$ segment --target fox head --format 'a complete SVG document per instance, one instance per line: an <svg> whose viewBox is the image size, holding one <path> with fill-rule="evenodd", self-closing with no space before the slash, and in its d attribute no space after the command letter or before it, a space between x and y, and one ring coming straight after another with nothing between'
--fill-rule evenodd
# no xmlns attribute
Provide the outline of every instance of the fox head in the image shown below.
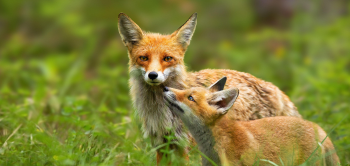
<svg viewBox="0 0 350 166"><path fill-rule="evenodd" d="M121 37L124 44L128 48L130 71L131 76L143 77L143 80L150 85L159 85L165 82L168 78L177 76L185 73L185 68L183 62L184 55L187 48L190 43L190 41L195 30L196 24L197 14L195 13L176 31L169 35L163 35L155 33L147 33L142 31L141 28L124 13L120 13L118 19L118 26Z"/></svg>
<svg viewBox="0 0 350 166"><path fill-rule="evenodd" d="M226 114L228 110L232 107L239 94L239 90L236 88L232 88L224 90L223 89L226 81L226 77L224 77L212 85L208 88L199 87L195 87L185 90L181 90L165 87L163 92L166 103L177 116L188 126L193 126L198 125L198 123L205 125L209 125L214 123L216 119Z"/></svg>

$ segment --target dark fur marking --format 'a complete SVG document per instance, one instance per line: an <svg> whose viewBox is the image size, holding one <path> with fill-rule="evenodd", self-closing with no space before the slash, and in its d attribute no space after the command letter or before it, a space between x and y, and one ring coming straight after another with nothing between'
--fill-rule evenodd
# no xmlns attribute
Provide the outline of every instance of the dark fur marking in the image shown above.
<svg viewBox="0 0 350 166"><path fill-rule="evenodd" d="M165 99L169 105L177 109L181 112L184 113L184 110L180 107L174 103L173 103L168 99L165 97Z"/></svg>
<svg viewBox="0 0 350 166"><path fill-rule="evenodd" d="M264 87L261 87L261 89L264 93L269 94L271 94L271 91Z"/></svg>

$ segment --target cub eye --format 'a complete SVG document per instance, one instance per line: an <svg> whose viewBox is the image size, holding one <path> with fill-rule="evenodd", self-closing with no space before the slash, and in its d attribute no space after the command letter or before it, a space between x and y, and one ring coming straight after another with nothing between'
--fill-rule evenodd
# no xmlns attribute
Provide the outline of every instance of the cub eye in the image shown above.
<svg viewBox="0 0 350 166"><path fill-rule="evenodd" d="M169 56L166 56L163 60L167 62L170 62L173 58Z"/></svg>
<svg viewBox="0 0 350 166"><path fill-rule="evenodd" d="M188 100L193 101L194 101L194 99L191 95L190 97L189 95Z"/></svg>
<svg viewBox="0 0 350 166"><path fill-rule="evenodd" d="M148 59L149 58L145 56L141 56L138 58L142 61L147 61Z"/></svg>

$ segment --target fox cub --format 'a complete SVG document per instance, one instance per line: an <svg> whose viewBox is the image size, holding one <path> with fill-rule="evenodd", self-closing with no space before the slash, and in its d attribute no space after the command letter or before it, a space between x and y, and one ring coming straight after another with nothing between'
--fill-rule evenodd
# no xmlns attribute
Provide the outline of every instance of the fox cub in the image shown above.
<svg viewBox="0 0 350 166"><path fill-rule="evenodd" d="M279 88L270 83L259 79L249 74L232 70L216 70L212 69L202 70L198 72L186 72L184 62L184 56L196 26L197 14L193 14L181 27L171 34L167 35L163 35L156 33L149 33L145 32L133 21L126 14L120 13L118 19L118 26L122 41L127 48L129 58L130 92L137 115L141 119L144 136L151 138L153 146L161 145L167 141L164 137L171 132L175 134L177 140L182 139L189 140L190 136L183 128L180 120L164 103L163 89L165 86L180 89L185 89L189 87L208 87L221 77L228 76L226 88L236 87L241 90L241 94L237 101L237 106L227 115L233 120L238 120L245 121L274 116L290 116L301 117L293 103L289 99ZM179 147L174 143L174 150L182 154L183 148ZM159 161L163 155L158 149L157 154ZM217 89L214 85L212 89ZM217 84L221 84L220 80Z"/></svg>
<svg viewBox="0 0 350 166"><path fill-rule="evenodd" d="M164 90L165 101L172 112L178 116L187 127L199 146L200 151L218 165L252 165L260 161L260 164L265 164L259 159L265 159L278 164L282 161L288 165L299 165L303 163L308 159L321 141L325 139L322 145L313 157L324 157L324 161L321 161L315 165L322 163L329 165L336 165L340 162L336 153L334 147L330 139L326 137L325 131L318 125L300 118L284 116L276 117L271 117L250 121L235 121L231 120L225 115L233 105L238 97L239 91L236 87L220 91L212 92L208 89L200 87L196 87L185 90L181 90L165 87ZM211 165L209 161L203 157L202 160L202 165Z"/></svg>

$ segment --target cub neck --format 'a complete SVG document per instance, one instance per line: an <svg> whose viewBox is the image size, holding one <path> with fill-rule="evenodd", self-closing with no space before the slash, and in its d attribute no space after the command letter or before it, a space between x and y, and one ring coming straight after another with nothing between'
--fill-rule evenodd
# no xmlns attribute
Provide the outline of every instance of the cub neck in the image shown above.
<svg viewBox="0 0 350 166"><path fill-rule="evenodd" d="M221 165L220 159L218 154L217 151L215 151L214 147L216 142L212 132L211 127L207 126L203 122L196 118L194 118L189 122L183 119L183 121L189 130L191 134L197 143L200 151L217 165ZM202 157L202 163L204 166L209 165L213 165L204 157Z"/></svg>

